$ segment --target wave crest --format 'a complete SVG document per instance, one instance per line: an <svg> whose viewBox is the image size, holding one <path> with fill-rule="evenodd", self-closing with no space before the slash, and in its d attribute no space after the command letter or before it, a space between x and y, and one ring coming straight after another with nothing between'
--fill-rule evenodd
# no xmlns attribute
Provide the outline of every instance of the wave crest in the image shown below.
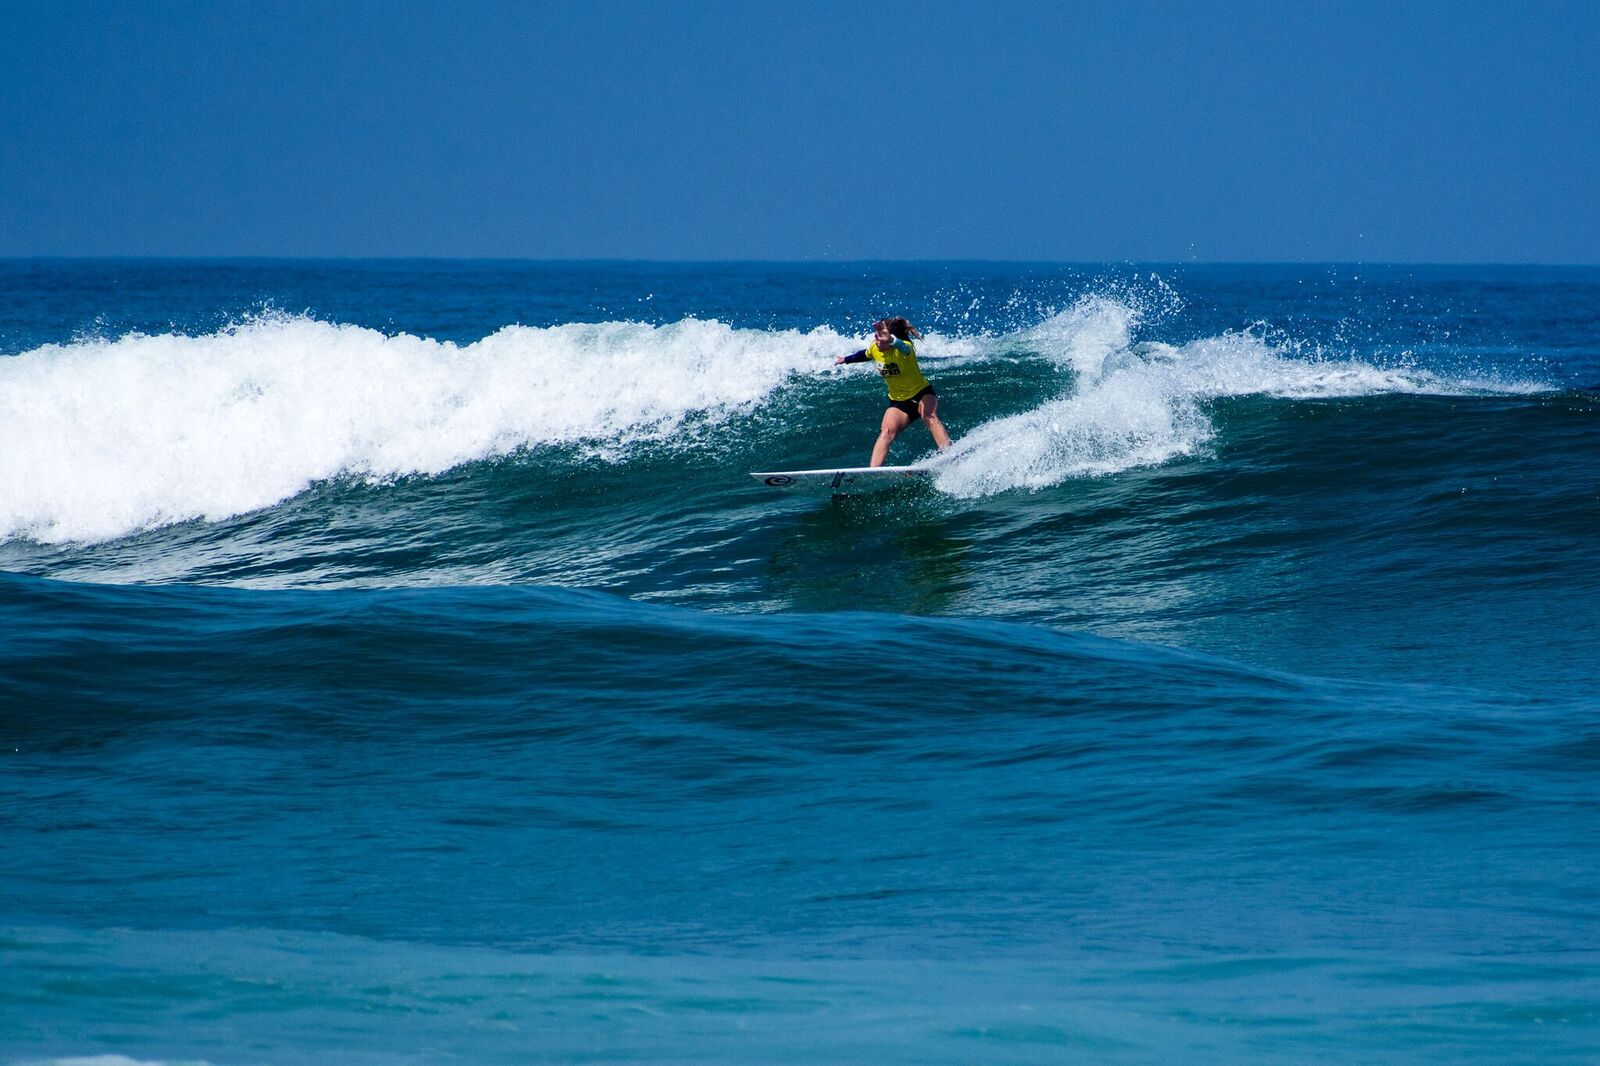
<svg viewBox="0 0 1600 1066"><path fill-rule="evenodd" d="M692 319L661 326L629 322L505 328L477 342L463 345L292 316L266 316L207 336L137 335L48 346L0 360L0 540L23 536L44 542L95 541L195 518L216 520L273 505L325 480L348 475L374 480L440 473L462 464L546 445L593 445L598 453L614 457L636 442L674 437L691 422L714 425L753 410L796 373L819 373L848 341L829 329L775 333Z"/></svg>
<svg viewBox="0 0 1600 1066"><path fill-rule="evenodd" d="M1288 399L1316 399L1391 394L1437 395L1518 394L1542 391L1542 385L1484 379L1454 380L1417 368L1388 368L1360 359L1302 355L1291 343L1273 343L1258 329L1230 332L1177 345L1136 339L1142 318L1137 302L1091 294L1039 324L1001 339L1004 345L1034 352L1067 372L1060 394L1029 411L987 422L966 434L939 465L937 487L955 496L974 497L1012 489L1040 489L1072 478L1102 476L1195 454L1215 435L1205 404L1226 397L1267 396Z"/></svg>
<svg viewBox="0 0 1600 1066"><path fill-rule="evenodd" d="M569 447L610 461L625 459L639 444L700 441L761 407L787 385L831 373L833 356L860 344L830 328L771 331L691 318L663 325L616 322L507 327L466 345L289 315L266 315L208 335L132 335L47 346L0 360L0 541L94 542L194 519L217 521L277 504L325 481L353 477L379 483L546 447ZM922 350L948 374L994 359L1042 361L1060 389L1031 411L978 424L939 467L938 487L958 497L1046 486L1074 477L1103 475L1195 453L1213 436L1206 402L1228 396L1332 397L1388 393L1528 392L1538 387L1453 381L1412 369L1388 369L1358 360L1307 356L1249 329L1175 345L1137 339L1146 317L1159 322L1170 308L1131 296L1093 294L1025 329L1003 335L929 336Z"/></svg>

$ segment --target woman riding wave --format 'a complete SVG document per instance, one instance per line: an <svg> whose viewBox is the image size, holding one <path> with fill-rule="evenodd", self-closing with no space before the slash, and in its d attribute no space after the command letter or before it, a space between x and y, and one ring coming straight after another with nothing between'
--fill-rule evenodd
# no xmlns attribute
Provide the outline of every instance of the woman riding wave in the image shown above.
<svg viewBox="0 0 1600 1066"><path fill-rule="evenodd" d="M918 418L926 424L938 449L942 451L950 446L949 436L938 414L938 395L920 371L912 338L922 336L903 316L874 322L874 340L870 345L849 355L836 358L835 365L871 360L876 364L888 390L889 401L873 451L870 466L883 466L890 446L898 434Z"/></svg>

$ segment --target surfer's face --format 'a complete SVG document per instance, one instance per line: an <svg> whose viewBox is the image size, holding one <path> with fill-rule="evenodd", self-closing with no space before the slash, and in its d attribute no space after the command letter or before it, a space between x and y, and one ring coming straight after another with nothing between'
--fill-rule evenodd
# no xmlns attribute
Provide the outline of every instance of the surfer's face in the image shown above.
<svg viewBox="0 0 1600 1066"><path fill-rule="evenodd" d="M888 346L891 341L891 334L888 328L884 326L880 326L876 328L874 333L875 343L881 348Z"/></svg>

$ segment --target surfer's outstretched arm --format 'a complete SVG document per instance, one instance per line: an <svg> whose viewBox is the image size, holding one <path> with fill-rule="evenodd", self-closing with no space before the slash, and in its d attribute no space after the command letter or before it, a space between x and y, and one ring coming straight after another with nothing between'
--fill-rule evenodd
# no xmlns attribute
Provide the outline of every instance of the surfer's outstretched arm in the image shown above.
<svg viewBox="0 0 1600 1066"><path fill-rule="evenodd" d="M847 356L840 356L836 358L835 365L865 361L869 358L866 349L861 349Z"/></svg>

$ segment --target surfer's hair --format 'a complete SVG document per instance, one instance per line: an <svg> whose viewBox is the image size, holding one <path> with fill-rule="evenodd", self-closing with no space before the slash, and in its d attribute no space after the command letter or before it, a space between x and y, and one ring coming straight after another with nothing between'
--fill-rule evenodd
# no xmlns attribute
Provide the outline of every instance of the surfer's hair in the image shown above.
<svg viewBox="0 0 1600 1066"><path fill-rule="evenodd" d="M902 316L880 320L874 323L874 330L885 328L894 336L902 340L909 341L913 338L920 339L923 335Z"/></svg>

